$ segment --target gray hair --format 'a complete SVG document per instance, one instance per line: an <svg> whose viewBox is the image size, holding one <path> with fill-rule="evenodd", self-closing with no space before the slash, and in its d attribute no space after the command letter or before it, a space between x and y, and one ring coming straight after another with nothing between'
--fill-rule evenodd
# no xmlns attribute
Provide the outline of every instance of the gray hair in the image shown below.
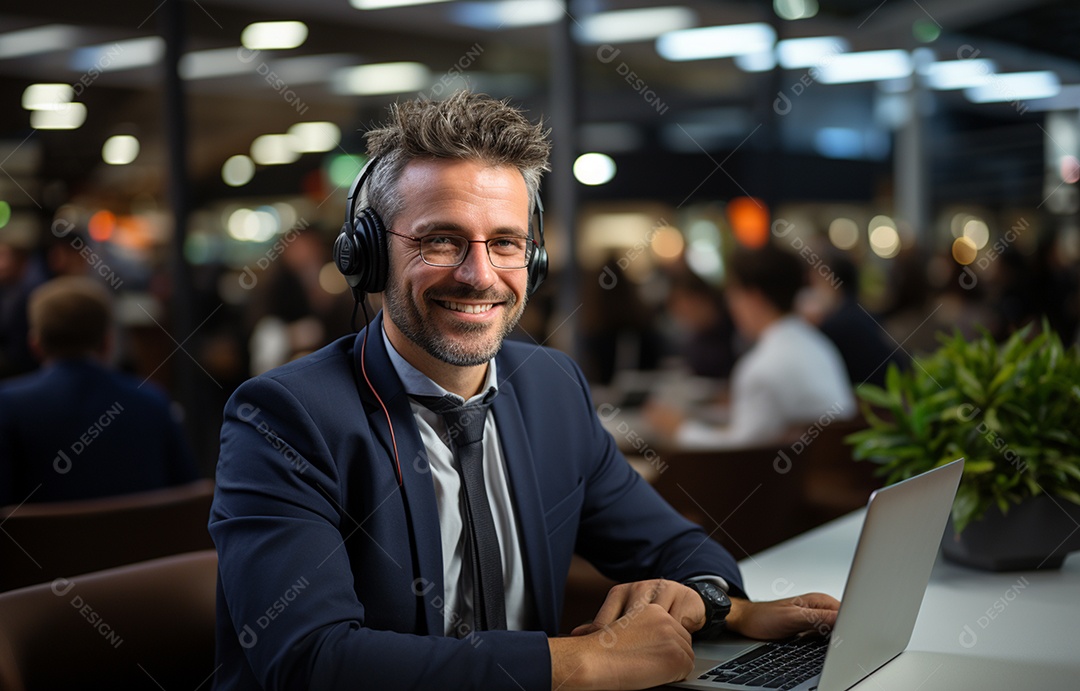
<svg viewBox="0 0 1080 691"><path fill-rule="evenodd" d="M391 105L388 120L383 126L369 131L366 136L369 156L379 159L367 183L367 205L377 210L386 227L390 228L404 205L398 184L406 164L417 159L443 159L474 160L497 166L512 166L522 173L529 195L530 213L535 209L542 173L551 169L548 162L551 146L542 124L532 124L519 109L486 95L460 91L441 101L418 99Z"/></svg>

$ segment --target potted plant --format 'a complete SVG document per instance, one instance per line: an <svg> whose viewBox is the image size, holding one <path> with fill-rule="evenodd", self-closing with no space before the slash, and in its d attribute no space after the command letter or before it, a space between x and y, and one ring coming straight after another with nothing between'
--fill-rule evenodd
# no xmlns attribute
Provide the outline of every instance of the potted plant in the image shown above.
<svg viewBox="0 0 1080 691"><path fill-rule="evenodd" d="M985 331L975 340L965 340L959 333L942 339L942 347L928 356L914 359L912 366L904 373L891 365L884 388L864 384L857 389L869 427L846 438L854 447L854 458L876 461L890 484L963 456L967 461L942 546L947 559L988 570L1059 568L1067 553L1080 548L1080 347L1066 348L1045 322L1036 334L1030 324L999 345Z"/></svg>

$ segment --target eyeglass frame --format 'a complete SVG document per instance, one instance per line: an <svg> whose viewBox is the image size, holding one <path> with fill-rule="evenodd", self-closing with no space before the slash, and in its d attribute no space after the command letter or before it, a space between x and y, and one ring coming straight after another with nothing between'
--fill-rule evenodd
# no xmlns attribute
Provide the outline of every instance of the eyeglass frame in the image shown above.
<svg viewBox="0 0 1080 691"><path fill-rule="evenodd" d="M478 240L470 240L458 235L434 233L420 237L409 235L386 229L387 233L409 240L418 242L417 248L421 259L426 265L438 268L455 268L462 265L467 258L472 244L485 244L486 254L492 267L501 270L515 270L528 268L532 253L538 250L540 244L533 238L528 236L512 235L506 235ZM422 248L423 241L431 237L448 237L459 238L466 243L465 250L460 259L455 264L434 264L425 257ZM527 245L523 265L510 267L496 265L490 252L490 242L509 238L524 239L533 245L530 249Z"/></svg>

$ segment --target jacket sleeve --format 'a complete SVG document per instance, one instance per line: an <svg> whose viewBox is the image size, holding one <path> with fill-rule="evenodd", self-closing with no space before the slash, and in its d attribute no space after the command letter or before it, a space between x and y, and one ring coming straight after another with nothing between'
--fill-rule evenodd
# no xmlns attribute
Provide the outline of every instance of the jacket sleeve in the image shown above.
<svg viewBox="0 0 1080 691"><path fill-rule="evenodd" d="M347 423L361 429L365 422L343 412L340 418L314 420L292 391L268 376L241 385L226 407L210 530L219 554L219 633L237 637L224 646L219 642L219 663L248 667L263 689L488 689L551 689L551 667L546 635L541 632L476 632L463 639L365 627L365 607L354 587L354 573L367 565L352 564L343 543L351 531L362 530L369 516L347 516L344 484L361 480L342 477L342 462L334 460L323 430L326 425ZM347 462L361 464L372 445L356 440L357 456ZM220 650L231 650L241 659L221 659Z"/></svg>

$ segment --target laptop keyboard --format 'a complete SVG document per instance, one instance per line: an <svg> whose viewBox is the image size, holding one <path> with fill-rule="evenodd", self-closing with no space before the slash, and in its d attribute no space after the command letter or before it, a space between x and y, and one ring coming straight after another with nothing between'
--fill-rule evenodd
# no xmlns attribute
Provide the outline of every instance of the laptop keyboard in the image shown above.
<svg viewBox="0 0 1080 691"><path fill-rule="evenodd" d="M710 670L700 676L700 680L741 686L786 690L791 689L821 672L829 642L828 638L815 637L796 640L767 643Z"/></svg>

